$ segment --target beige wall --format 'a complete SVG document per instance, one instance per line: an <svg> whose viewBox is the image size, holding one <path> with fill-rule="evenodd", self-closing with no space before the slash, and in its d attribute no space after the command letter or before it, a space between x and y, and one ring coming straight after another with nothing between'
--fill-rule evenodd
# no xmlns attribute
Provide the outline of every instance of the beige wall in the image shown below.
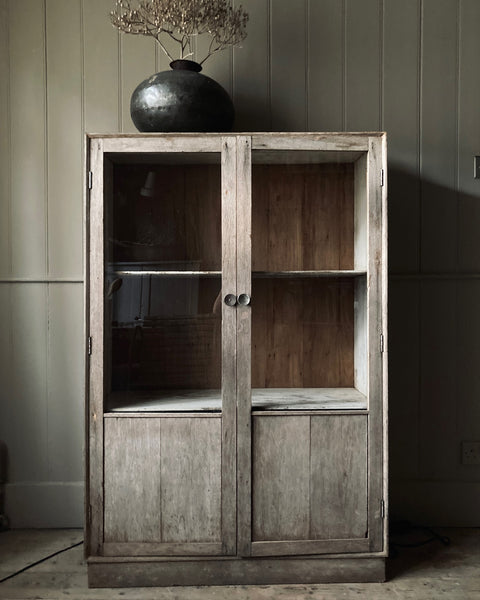
<svg viewBox="0 0 480 600"><path fill-rule="evenodd" d="M249 35L242 48L207 61L204 72L220 81L232 95L237 109L236 130L296 131L387 130L389 137L390 265L391 276L390 395L392 506L394 514L427 523L480 525L480 467L460 465L460 440L480 440L480 180L473 179L473 154L480 154L480 1L470 0L242 0L250 14ZM11 472L7 489L8 511L15 526L70 526L82 523L83 370L82 163L84 132L134 131L129 115L129 97L136 84L150 73L167 68L165 57L146 38L118 35L107 19L114 0L0 0L0 308L3 320L0 330L0 438L8 442Z"/></svg>

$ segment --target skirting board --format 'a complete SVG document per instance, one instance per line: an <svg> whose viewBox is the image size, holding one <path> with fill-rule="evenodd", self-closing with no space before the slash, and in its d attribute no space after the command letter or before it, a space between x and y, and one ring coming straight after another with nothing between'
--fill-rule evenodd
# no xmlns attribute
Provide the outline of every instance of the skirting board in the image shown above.
<svg viewBox="0 0 480 600"><path fill-rule="evenodd" d="M110 562L106 558L89 559L88 570L89 587L125 587L211 585L243 585L336 583L385 582L385 558L337 558L227 559L184 560L171 561L148 561L121 559Z"/></svg>
<svg viewBox="0 0 480 600"><path fill-rule="evenodd" d="M5 512L12 528L82 528L84 521L84 482L56 482L52 483L46 482L27 482L25 483L14 483L5 485Z"/></svg>
<svg viewBox="0 0 480 600"><path fill-rule="evenodd" d="M405 519L420 525L451 527L480 527L480 482L476 481L468 482L397 480L391 479L390 484L390 520Z"/></svg>

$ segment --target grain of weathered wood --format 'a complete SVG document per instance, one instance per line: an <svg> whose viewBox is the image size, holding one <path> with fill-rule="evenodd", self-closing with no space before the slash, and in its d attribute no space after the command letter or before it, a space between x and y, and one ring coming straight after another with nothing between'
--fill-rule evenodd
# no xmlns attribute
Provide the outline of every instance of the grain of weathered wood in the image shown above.
<svg viewBox="0 0 480 600"><path fill-rule="evenodd" d="M385 188L381 186L381 169L385 167L385 157L386 145L385 137L370 138L370 149L368 157L368 187L369 191L368 210L369 225L368 256L368 296L367 301L368 321L368 393L370 414L369 421L369 446L368 450L369 464L369 520L368 527L371 551L381 551L383 547L384 523L381 516L382 510L381 502L385 491L383 478L385 439L386 433L383 429L384 421L384 402L387 393L385 377L384 358L381 348L381 335L384 335L383 329L387 327L386 319L386 266L383 261L386 250L386 210L384 194Z"/></svg>
<svg viewBox="0 0 480 600"><path fill-rule="evenodd" d="M237 425L236 392L237 361L236 356L236 312L234 308L226 305L223 300L227 294L237 294L236 284L237 256L236 240L237 232L236 200L237 188L237 151L235 139L224 137L222 141L222 304L222 495L221 500L223 539L225 554L232 554L236 552L236 538L237 520L236 516L237 468L236 431Z"/></svg>
<svg viewBox="0 0 480 600"><path fill-rule="evenodd" d="M277 151L280 150L310 150L339 152L348 151L352 152L368 150L368 143L365 134L359 133L295 133L278 133L252 133L252 149L256 150L269 149Z"/></svg>
<svg viewBox="0 0 480 600"><path fill-rule="evenodd" d="M311 443L310 466L311 487L310 492L310 538L327 540L367 538L367 418L359 416L321 416L311 418Z"/></svg>
<svg viewBox="0 0 480 600"><path fill-rule="evenodd" d="M252 339L252 387L352 387L354 379L354 312L353 308L354 292L353 281L347 278L295 278L254 279L252 296L254 297Z"/></svg>
<svg viewBox="0 0 480 600"><path fill-rule="evenodd" d="M367 395L368 367L367 310L367 282L365 277L355 278L354 287L354 386L360 392Z"/></svg>
<svg viewBox="0 0 480 600"><path fill-rule="evenodd" d="M360 270L366 269L367 265L368 241L367 242L368 228L368 207L367 166L368 160L366 152L355 162L355 172L354 195L355 199L354 206L354 268Z"/></svg>
<svg viewBox="0 0 480 600"><path fill-rule="evenodd" d="M130 135L126 134L121 136L100 136L104 141L104 148L105 152L132 152L136 153L175 152L200 153L205 152L220 152L222 147L221 142L222 138L217 136L203 136L191 134L179 135L162 135L154 134L148 135L142 134Z"/></svg>
<svg viewBox="0 0 480 600"><path fill-rule="evenodd" d="M185 542L181 542L177 543L173 542L158 543L154 542L144 542L140 543L130 542L123 543L107 542L103 545L103 556L110 557L128 556L132 558L137 557L156 557L157 559L166 557L171 558L175 557L208 556L221 555L223 552L223 544L216 542L195 542L191 543Z"/></svg>
<svg viewBox="0 0 480 600"><path fill-rule="evenodd" d="M353 215L354 211L353 186L353 172L349 165L323 165L319 164L293 165L261 165L255 164L253 168L253 228L252 235L254 271L267 271L353 269Z"/></svg>
<svg viewBox="0 0 480 600"><path fill-rule="evenodd" d="M238 492L237 507L238 513L237 538L237 552L243 556L248 556L250 552L251 526L251 365L252 358L251 345L252 311L252 306L237 305L237 327L236 338L237 350L237 414L237 488ZM236 200L237 222L237 280L236 287L238 295L245 294L252 297L251 280L252 257L251 246L252 217L251 178L251 141L249 137L238 137L237 138L237 189Z"/></svg>
<svg viewBox="0 0 480 600"><path fill-rule="evenodd" d="M160 421L160 467L161 539L165 542L222 542L221 501L221 486L222 482L221 471L221 419L190 419L169 419Z"/></svg>
<svg viewBox="0 0 480 600"><path fill-rule="evenodd" d="M295 540L274 542L266 541L258 541L252 543L252 556L257 557L290 556L321 555L325 554L356 553L361 553L368 552L368 539L348 539L308 540Z"/></svg>
<svg viewBox="0 0 480 600"><path fill-rule="evenodd" d="M293 416L269 418L254 416L252 448L252 541L269 540L273 541L284 540L309 539L309 504L310 418Z"/></svg>
<svg viewBox="0 0 480 600"><path fill-rule="evenodd" d="M308 557L304 558L266 559L218 560L160 563L129 562L115 563L105 559L100 562L89 563L89 587L116 587L173 586L182 581L184 585L207 585L262 584L350 582L380 582L385 580L385 558L331 558L323 560Z"/></svg>
<svg viewBox="0 0 480 600"><path fill-rule="evenodd" d="M159 542L163 539L161 535L160 428L160 419L109 419L105 421L104 495L104 543L137 542Z"/></svg>
<svg viewBox="0 0 480 600"><path fill-rule="evenodd" d="M89 141L90 167L93 174L93 186L90 193L89 212L89 295L88 335L92 337L92 354L89 365L90 369L88 381L89 386L87 424L89 433L88 482L89 497L87 499L87 509L91 515L90 530L90 544L89 553L93 555L100 554L103 537L103 418L104 386L104 243L103 172L104 167L102 139Z"/></svg>

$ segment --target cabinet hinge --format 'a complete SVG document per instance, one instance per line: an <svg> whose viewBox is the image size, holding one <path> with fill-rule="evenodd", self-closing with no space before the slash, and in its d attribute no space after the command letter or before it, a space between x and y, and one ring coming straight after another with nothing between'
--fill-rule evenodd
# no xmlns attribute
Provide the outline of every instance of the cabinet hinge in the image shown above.
<svg viewBox="0 0 480 600"><path fill-rule="evenodd" d="M381 169L381 184L380 182L381 187L383 187L385 182L385 173L384 169Z"/></svg>
<svg viewBox="0 0 480 600"><path fill-rule="evenodd" d="M89 335L87 343L87 347L88 355L90 356L92 353L92 337L90 336Z"/></svg>
<svg viewBox="0 0 480 600"><path fill-rule="evenodd" d="M383 353L384 351L384 336L382 333L380 336L380 352Z"/></svg>
<svg viewBox="0 0 480 600"><path fill-rule="evenodd" d="M91 190L93 186L93 175L92 171L89 171L87 181L88 189Z"/></svg>
<svg viewBox="0 0 480 600"><path fill-rule="evenodd" d="M384 519L385 517L385 503L383 499L381 501L381 518Z"/></svg>

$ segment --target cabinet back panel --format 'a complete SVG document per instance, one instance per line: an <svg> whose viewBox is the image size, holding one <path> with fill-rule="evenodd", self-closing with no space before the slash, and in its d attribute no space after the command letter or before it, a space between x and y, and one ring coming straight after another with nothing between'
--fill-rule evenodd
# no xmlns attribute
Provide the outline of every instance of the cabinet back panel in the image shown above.
<svg viewBox="0 0 480 600"><path fill-rule="evenodd" d="M113 198L113 218L110 223L111 229L109 236L113 244L113 258L114 262L183 261L187 263L186 270L221 270L221 178L220 165L147 165L115 164L114 169Z"/></svg>
<svg viewBox="0 0 480 600"><path fill-rule="evenodd" d="M262 271L354 269L354 168L352 164L261 165L253 164L252 172L252 269Z"/></svg>
<svg viewBox="0 0 480 600"><path fill-rule="evenodd" d="M277 279L253 279L252 306L252 388L323 387L354 387L354 287L353 280L345 278L299 278Z"/></svg>

